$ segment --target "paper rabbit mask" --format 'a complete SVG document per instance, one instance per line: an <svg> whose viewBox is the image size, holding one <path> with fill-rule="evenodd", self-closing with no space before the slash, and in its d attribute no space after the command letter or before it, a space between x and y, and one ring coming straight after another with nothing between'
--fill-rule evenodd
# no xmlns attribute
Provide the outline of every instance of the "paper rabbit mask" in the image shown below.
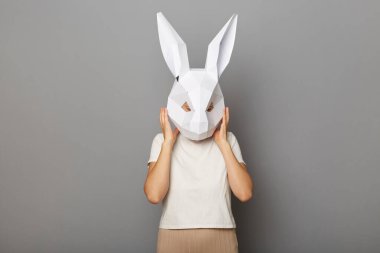
<svg viewBox="0 0 380 253"><path fill-rule="evenodd" d="M224 98L218 80L229 62L234 45L237 21L237 14L233 15L208 46L205 68L190 68L188 58L186 45L161 12L158 12L157 16L159 39L163 55L166 62L175 79L173 86L169 95L167 105L168 115L174 124L184 136L192 140L201 140L210 137L218 126L223 116L224 110Z"/></svg>

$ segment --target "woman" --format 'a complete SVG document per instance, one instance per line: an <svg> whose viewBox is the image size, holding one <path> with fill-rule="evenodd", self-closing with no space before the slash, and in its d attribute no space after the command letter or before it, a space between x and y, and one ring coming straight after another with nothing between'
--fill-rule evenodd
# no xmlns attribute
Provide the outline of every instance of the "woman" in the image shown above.
<svg viewBox="0 0 380 253"><path fill-rule="evenodd" d="M203 252L238 253L238 243L236 233L236 225L231 209L231 190L240 201L245 202L252 198L254 185L241 154L238 142L233 133L227 131L229 119L229 110L226 106L220 127L215 131L211 137L198 141L194 141L182 136L177 127L173 132L169 123L167 109L161 107L160 118L162 133L157 134L154 138L148 163L148 171L144 187L144 191L148 200L153 204L164 203L157 238L157 253Z"/></svg>

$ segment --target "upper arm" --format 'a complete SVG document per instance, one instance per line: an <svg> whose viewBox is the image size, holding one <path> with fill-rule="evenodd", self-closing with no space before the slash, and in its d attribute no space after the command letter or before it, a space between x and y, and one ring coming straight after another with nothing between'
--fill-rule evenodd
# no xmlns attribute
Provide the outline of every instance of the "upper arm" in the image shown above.
<svg viewBox="0 0 380 253"><path fill-rule="evenodd" d="M228 132L227 134L227 138L232 150L234 155L240 164L243 163L244 165L246 164L243 158L239 143L238 142L237 138L235 136L232 132Z"/></svg>
<svg viewBox="0 0 380 253"><path fill-rule="evenodd" d="M164 138L162 133L157 133L153 139L151 146L150 152L147 163L148 167L150 167L153 162L156 162L159 156Z"/></svg>

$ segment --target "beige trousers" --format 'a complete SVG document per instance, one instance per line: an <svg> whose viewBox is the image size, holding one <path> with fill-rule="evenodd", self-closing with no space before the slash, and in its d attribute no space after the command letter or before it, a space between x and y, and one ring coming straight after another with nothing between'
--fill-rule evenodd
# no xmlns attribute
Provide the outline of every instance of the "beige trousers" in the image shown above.
<svg viewBox="0 0 380 253"><path fill-rule="evenodd" d="M159 228L157 239L157 253L238 253L238 243L235 228L206 228L184 229L167 229Z"/></svg>

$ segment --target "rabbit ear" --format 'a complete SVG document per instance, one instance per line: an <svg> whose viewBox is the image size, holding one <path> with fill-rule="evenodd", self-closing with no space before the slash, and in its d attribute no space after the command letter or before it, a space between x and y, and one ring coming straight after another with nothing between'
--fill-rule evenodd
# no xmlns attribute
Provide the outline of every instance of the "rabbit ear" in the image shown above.
<svg viewBox="0 0 380 253"><path fill-rule="evenodd" d="M210 43L208 47L207 57L206 62L206 67L205 65L206 70L214 74L217 79L221 76L224 70L229 63L233 48L235 39L236 28L237 22L237 17L238 17L235 13L224 26Z"/></svg>
<svg viewBox="0 0 380 253"><path fill-rule="evenodd" d="M162 52L165 60L170 70L175 78L185 73L189 70L189 65L186 45L161 12L157 13L157 19L159 38L160 43Z"/></svg>

